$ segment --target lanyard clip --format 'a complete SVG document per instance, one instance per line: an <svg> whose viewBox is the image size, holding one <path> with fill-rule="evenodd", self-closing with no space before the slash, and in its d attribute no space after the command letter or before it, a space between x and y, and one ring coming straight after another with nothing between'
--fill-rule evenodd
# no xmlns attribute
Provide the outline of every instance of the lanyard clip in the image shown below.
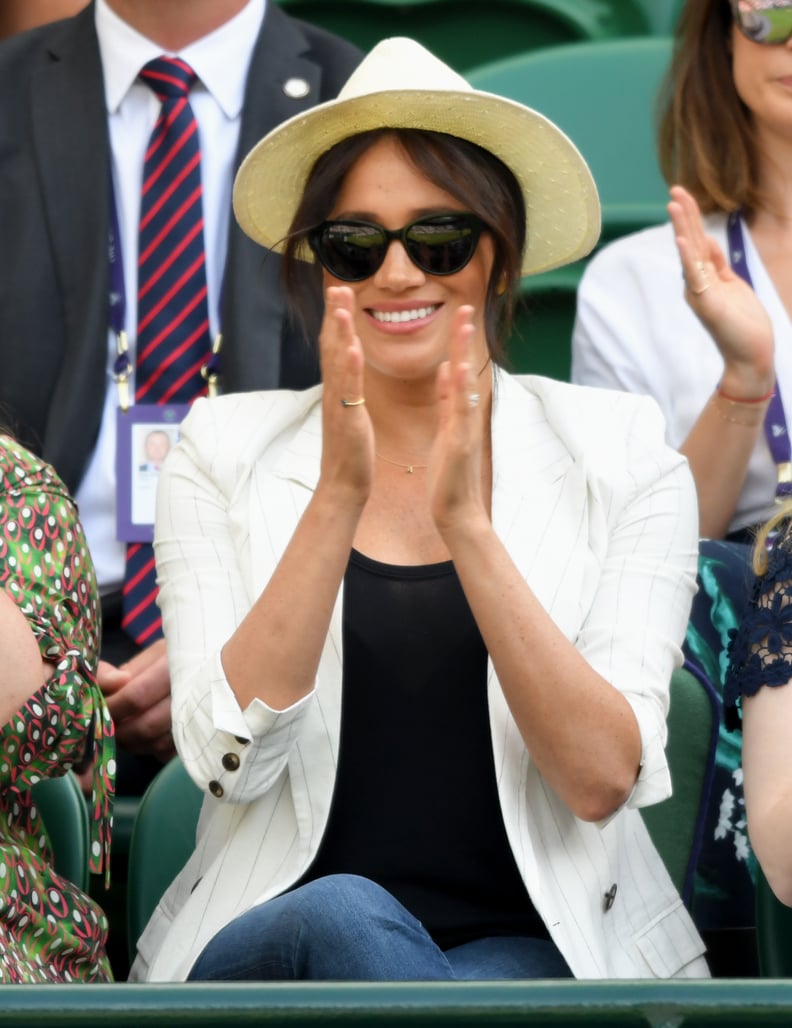
<svg viewBox="0 0 792 1028"><path fill-rule="evenodd" d="M207 393L210 398L218 396L218 385L221 369L221 364L219 356L222 344L222 333L218 333L213 342L210 356L205 364L201 368L201 376L207 383Z"/></svg>
<svg viewBox="0 0 792 1028"><path fill-rule="evenodd" d="M788 500L792 494L792 462L788 461L777 463L777 483L775 499L776 504L782 504Z"/></svg>
<svg viewBox="0 0 792 1028"><path fill-rule="evenodd" d="M133 369L128 354L128 345L126 333L123 329L117 332L117 356L113 366L113 380L117 383L119 407L125 413L129 407L129 378Z"/></svg>

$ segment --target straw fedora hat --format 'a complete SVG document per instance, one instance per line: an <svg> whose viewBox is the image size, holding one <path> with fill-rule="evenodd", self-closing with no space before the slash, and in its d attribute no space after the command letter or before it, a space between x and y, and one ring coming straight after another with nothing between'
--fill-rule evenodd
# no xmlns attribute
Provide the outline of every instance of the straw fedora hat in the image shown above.
<svg viewBox="0 0 792 1028"><path fill-rule="evenodd" d="M586 162L569 138L543 115L516 102L477 90L414 40L396 37L380 41L357 67L336 98L285 121L262 139L245 158L236 177L233 194L234 213L242 229L257 243L280 253L309 174L318 157L342 140L365 131L387 127L410 128L439 131L471 141L492 152L508 166L522 187L527 215L527 240L523 256L522 275L529 275L569 263L591 252L600 233L600 207L596 187ZM313 259L306 246L300 256Z"/></svg>

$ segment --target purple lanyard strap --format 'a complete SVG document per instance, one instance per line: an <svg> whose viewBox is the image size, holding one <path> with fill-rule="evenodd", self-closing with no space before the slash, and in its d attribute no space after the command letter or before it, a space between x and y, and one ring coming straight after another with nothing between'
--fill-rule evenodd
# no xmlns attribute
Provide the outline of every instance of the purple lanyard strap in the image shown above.
<svg viewBox="0 0 792 1028"><path fill-rule="evenodd" d="M792 449L780 390L777 383L775 392L769 404L764 423L765 434L772 458L777 468L776 500L780 501L792 495ZM738 211L729 214L727 222L727 235L730 263L733 271L737 274L753 289L753 285L747 263L741 217Z"/></svg>

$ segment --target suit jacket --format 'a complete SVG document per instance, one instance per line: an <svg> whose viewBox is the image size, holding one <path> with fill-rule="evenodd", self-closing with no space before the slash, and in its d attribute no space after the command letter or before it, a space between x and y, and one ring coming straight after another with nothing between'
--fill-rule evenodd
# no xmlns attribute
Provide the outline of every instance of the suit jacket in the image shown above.
<svg viewBox="0 0 792 1028"><path fill-rule="evenodd" d="M0 409L0 423L6 421L22 440L52 463L72 491L77 489L98 434L106 385L108 310L109 138L100 58L92 4L76 17L15 36L0 44ZM222 316L224 387L227 391L285 386L301 388L318 381L318 365L305 340L287 324L279 281L279 259L251 242L231 218ZM236 165L261 137L288 117L335 96L361 58L353 45L285 14L274 0L270 0L250 65ZM284 94L283 83L296 75L311 85L307 97L297 100Z"/></svg>
<svg viewBox="0 0 792 1028"><path fill-rule="evenodd" d="M685 460L664 444L662 420L653 400L531 378L523 385L498 372L493 415L493 524L516 565L558 626L601 674L625 695L635 713L642 738L642 767L629 803L604 825L578 821L543 780L512 718L490 661L487 686L496 776L507 835L529 894L576 977L706 976L702 943L651 841L636 807L661 800L671 792L664 749L670 675L680 653L695 583L698 526L695 490ZM316 485L321 455L321 388L300 393L272 392L198 401L183 425L182 439L166 461L160 482L155 539L164 625L171 663L174 736L186 769L205 793L194 855L164 897L140 941L133 978L183 979L203 946L228 920L295 883L315 856L327 821L338 754L342 672L342 589L336 601L313 692L285 711L277 712L256 699L242 712L223 674L220 650L268 582ZM603 900L617 885L613 903Z"/></svg>

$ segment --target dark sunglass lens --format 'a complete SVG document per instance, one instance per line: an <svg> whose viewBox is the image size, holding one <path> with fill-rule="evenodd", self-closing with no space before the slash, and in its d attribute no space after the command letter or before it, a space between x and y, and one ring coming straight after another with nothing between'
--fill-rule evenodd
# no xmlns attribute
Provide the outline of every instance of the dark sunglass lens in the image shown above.
<svg viewBox="0 0 792 1028"><path fill-rule="evenodd" d="M441 275L453 274L462 269L469 261L474 251L478 236L476 226L470 220L458 218L439 218L415 223L407 231L407 245L411 256L422 269L432 274Z"/></svg>
<svg viewBox="0 0 792 1028"><path fill-rule="evenodd" d="M373 274L382 262L387 243L384 233L376 226L372 225L336 222L326 225L319 238L320 257L327 268L335 277L348 281L361 280Z"/></svg>

